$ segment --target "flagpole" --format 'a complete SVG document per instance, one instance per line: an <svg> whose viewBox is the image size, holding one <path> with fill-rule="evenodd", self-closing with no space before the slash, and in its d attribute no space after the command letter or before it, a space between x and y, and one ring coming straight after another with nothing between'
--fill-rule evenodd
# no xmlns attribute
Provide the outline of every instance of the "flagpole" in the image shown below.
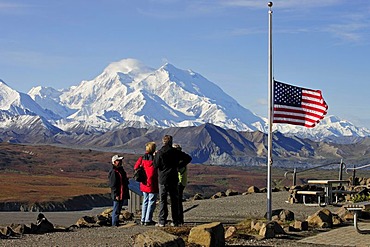
<svg viewBox="0 0 370 247"><path fill-rule="evenodd" d="M272 125L273 111L272 106L273 108L272 95L273 90L272 85L273 85L272 64L272 13L273 13L272 9L273 3L268 1L269 12L268 10L269 18L268 41L268 122L269 120L268 127L268 148L267 171L267 220L272 220L272 199L271 176L271 167L273 162L272 159Z"/></svg>

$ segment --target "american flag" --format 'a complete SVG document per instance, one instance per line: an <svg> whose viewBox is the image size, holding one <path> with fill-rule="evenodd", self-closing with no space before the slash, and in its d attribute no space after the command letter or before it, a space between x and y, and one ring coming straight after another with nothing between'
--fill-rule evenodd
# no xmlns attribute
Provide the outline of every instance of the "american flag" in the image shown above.
<svg viewBox="0 0 370 247"><path fill-rule="evenodd" d="M298 87L276 81L274 81L274 94L273 119L273 123L283 123L295 125L299 125L311 128L313 127L323 119L327 112L328 106L324 100L322 94L320 90L315 90Z"/></svg>

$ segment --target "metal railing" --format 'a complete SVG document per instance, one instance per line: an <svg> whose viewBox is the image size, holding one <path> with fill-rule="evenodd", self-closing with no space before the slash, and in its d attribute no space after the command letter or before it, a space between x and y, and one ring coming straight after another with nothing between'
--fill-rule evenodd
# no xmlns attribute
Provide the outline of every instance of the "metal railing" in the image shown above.
<svg viewBox="0 0 370 247"><path fill-rule="evenodd" d="M370 164L366 164L368 165L359 166L361 167L356 167L356 165L355 165L351 168L346 168L346 172L348 175L348 171L351 170L352 170L352 185L357 185L355 184L356 182L356 170L358 170L368 167L370 167Z"/></svg>
<svg viewBox="0 0 370 247"><path fill-rule="evenodd" d="M295 186L297 181L297 175L298 173L302 173L307 171L316 169L321 168L326 166L330 166L338 164L339 163L329 163L331 164L326 164L318 166L317 166L303 170L299 171L297 171L297 168L294 168L293 171L289 171L285 172L284 176L286 179L288 174L292 174L293 180L293 186ZM342 180L343 176L343 170L345 167L345 163L341 160L339 164L339 180Z"/></svg>

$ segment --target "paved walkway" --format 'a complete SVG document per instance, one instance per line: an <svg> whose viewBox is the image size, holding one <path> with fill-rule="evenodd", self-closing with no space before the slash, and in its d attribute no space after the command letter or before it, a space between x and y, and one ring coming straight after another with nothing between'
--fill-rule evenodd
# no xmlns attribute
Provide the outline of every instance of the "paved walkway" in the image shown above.
<svg viewBox="0 0 370 247"><path fill-rule="evenodd" d="M322 233L297 241L299 243L307 243L315 245L316 244L321 244L335 246L345 246L347 247L352 246L361 247L370 246L370 234L361 234L357 232L353 225L350 226L340 227L339 228ZM370 222L362 222L358 224L360 229L370 229Z"/></svg>

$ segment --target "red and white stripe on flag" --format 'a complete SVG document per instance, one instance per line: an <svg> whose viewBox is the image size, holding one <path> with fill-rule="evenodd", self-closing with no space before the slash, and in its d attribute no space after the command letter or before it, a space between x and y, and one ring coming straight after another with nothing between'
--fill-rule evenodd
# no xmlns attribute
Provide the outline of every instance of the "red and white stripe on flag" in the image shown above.
<svg viewBox="0 0 370 247"><path fill-rule="evenodd" d="M304 126L309 128L313 127L323 119L327 112L328 106L323 98L320 90L315 90L298 87L280 82L274 80L274 88L273 123L281 123Z"/></svg>

